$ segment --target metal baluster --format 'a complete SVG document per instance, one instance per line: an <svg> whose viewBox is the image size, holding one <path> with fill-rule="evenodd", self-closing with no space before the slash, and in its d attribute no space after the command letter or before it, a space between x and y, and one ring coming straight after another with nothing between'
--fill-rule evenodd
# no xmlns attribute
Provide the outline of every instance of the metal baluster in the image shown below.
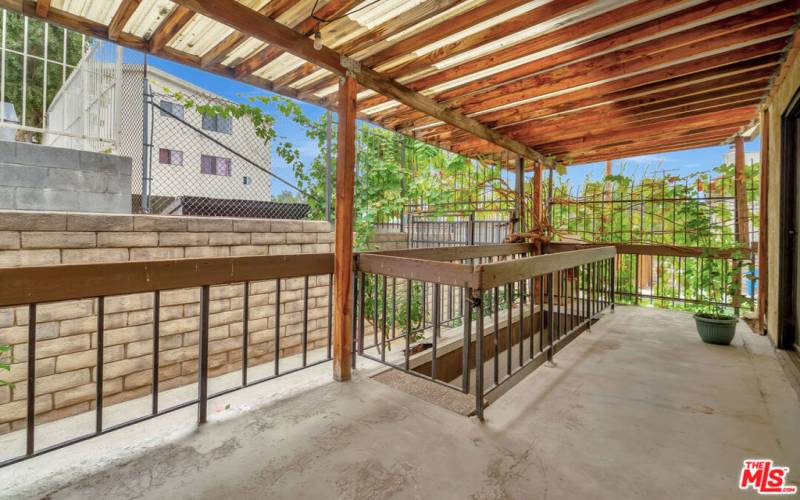
<svg viewBox="0 0 800 500"><path fill-rule="evenodd" d="M472 288L464 288L463 321L462 377L462 390L465 394L469 393L470 379L470 349L472 341Z"/></svg>
<svg viewBox="0 0 800 500"><path fill-rule="evenodd" d="M307 367L307 355L308 333L308 317L309 281L309 277L307 274L304 278L304 287L303 318L303 325L301 341L302 341L302 366Z"/></svg>
<svg viewBox="0 0 800 500"><path fill-rule="evenodd" d="M524 337L525 329L524 313L525 295L525 282L519 282L519 319L518 323L519 337L519 367L522 368L524 361L524 343L525 335Z"/></svg>
<svg viewBox="0 0 800 500"><path fill-rule="evenodd" d="M441 292L439 283L435 283L433 286L433 303L434 307L433 314L433 323L432 348L431 371L431 378L435 381L437 373L437 356L438 338L440 335L440 319L441 311L440 296Z"/></svg>
<svg viewBox="0 0 800 500"><path fill-rule="evenodd" d="M381 321L381 360L385 361L386 348L387 342L387 286L388 288L387 276L383 276L381 291L381 314L382 312ZM389 345L391 347L390 342Z"/></svg>
<svg viewBox="0 0 800 500"><path fill-rule="evenodd" d="M540 313L539 320L539 353L541 354L544 348L543 345L544 341L545 325L545 313L544 311L546 286L544 276L540 276L539 279L540 283L539 292Z"/></svg>
<svg viewBox="0 0 800 500"><path fill-rule="evenodd" d="M281 286L280 279L275 279L275 286L276 287L275 294L275 328L274 351L274 375L279 376L280 346L280 326L281 292Z"/></svg>
<svg viewBox="0 0 800 500"><path fill-rule="evenodd" d="M248 385L249 341L249 306L250 282L244 282L243 287L243 303L242 352L242 387L246 387Z"/></svg>
<svg viewBox="0 0 800 500"><path fill-rule="evenodd" d="M547 360L552 362L553 356L553 273L548 273L546 280L547 282L546 286L547 290L548 312L547 330L548 342Z"/></svg>
<svg viewBox="0 0 800 500"><path fill-rule="evenodd" d="M209 317L209 302L210 288L208 284L201 287L200 310L200 332L199 353L198 412L198 423L203 425L207 420L208 379Z"/></svg>
<svg viewBox="0 0 800 500"><path fill-rule="evenodd" d="M352 276L352 284L353 294L352 299L353 308L351 328L352 335L351 352L352 368L355 369L358 349L358 337L357 333L358 319L362 312L358 306L358 271L354 269ZM328 359L331 359L331 315L332 295L331 282L329 282L328 309L328 338L327 347Z"/></svg>
<svg viewBox="0 0 800 500"><path fill-rule="evenodd" d="M97 358L96 375L96 412L95 433L101 433L103 426L103 381L104 375L103 371L104 365L104 297L98 297L97 326L97 349L96 354Z"/></svg>
<svg viewBox="0 0 800 500"><path fill-rule="evenodd" d="M326 350L327 359L331 359L331 349L333 346L333 274L328 274L328 343ZM353 271L353 308L355 308L357 302L356 297L358 297L358 271ZM360 314L363 314L360 307L357 312L359 313L353 312L353 345L356 341L356 322ZM353 368L356 368L356 350L353 348Z"/></svg>
<svg viewBox="0 0 800 500"><path fill-rule="evenodd" d="M410 368L410 354L412 330L412 285L411 280L406 280L406 323L405 346L405 362L404 367L407 372Z"/></svg>
<svg viewBox="0 0 800 500"><path fill-rule="evenodd" d="M360 273L359 300L359 339L358 344L359 354L363 355L364 348L365 326L366 311L365 308L365 296L366 294L365 289L366 273L362 272Z"/></svg>
<svg viewBox="0 0 800 500"><path fill-rule="evenodd" d="M513 335L512 327L513 321L511 303L512 305L513 285L514 284L510 283L505 286L507 313L507 345L506 349L507 367L507 375L510 376L512 372Z"/></svg>
<svg viewBox="0 0 800 500"><path fill-rule="evenodd" d="M499 288L497 286L488 294L491 301L491 308L492 312L494 329L492 337L493 341L493 345L492 349L493 353L494 382L496 386L499 382Z"/></svg>
<svg viewBox="0 0 800 500"><path fill-rule="evenodd" d="M530 301L529 308L530 309L528 323L529 321L529 330L530 334L529 345L529 359L533 359L534 357L535 322L535 278L529 278L529 297Z"/></svg>
<svg viewBox="0 0 800 500"><path fill-rule="evenodd" d="M373 307L373 335L374 345L377 349L379 344L378 339L378 319L379 291L379 283L380 283L378 274L374 274Z"/></svg>
<svg viewBox="0 0 800 500"><path fill-rule="evenodd" d="M392 339L396 339L397 302L396 277L392 277L392 314L391 319L392 331L391 335Z"/></svg>
<svg viewBox="0 0 800 500"><path fill-rule="evenodd" d="M28 308L28 342L27 365L27 397L26 404L27 410L26 417L26 454L31 456L34 452L35 432L35 398L36 376L36 344L37 304L30 304Z"/></svg>
<svg viewBox="0 0 800 500"><path fill-rule="evenodd" d="M484 403L483 399L484 387L483 345L484 319L481 303L481 298L483 294L479 291L477 294L477 304L478 312L477 316L475 350L475 368L476 372L475 391L476 403L475 412L477 417L483 421L483 409Z"/></svg>
<svg viewBox="0 0 800 500"><path fill-rule="evenodd" d="M153 370L151 392L152 393L151 410L152 415L158 414L159 402L159 381L160 349L160 291L154 291L153 340Z"/></svg>
<svg viewBox="0 0 800 500"><path fill-rule="evenodd" d="M610 271L610 282L609 284L610 288L610 292L611 310L614 311L616 302L616 259L612 258L610 262L611 262Z"/></svg>

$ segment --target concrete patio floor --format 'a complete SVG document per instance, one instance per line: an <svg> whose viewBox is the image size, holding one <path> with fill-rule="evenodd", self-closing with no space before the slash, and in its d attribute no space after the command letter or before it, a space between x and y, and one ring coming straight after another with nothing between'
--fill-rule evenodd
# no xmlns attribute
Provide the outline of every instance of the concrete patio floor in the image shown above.
<svg viewBox="0 0 800 500"><path fill-rule="evenodd" d="M736 486L743 459L757 457L772 458L777 464L792 467L790 478L797 485L800 471L800 404L766 338L755 336L741 323L732 347L710 346L699 341L688 313L620 306L558 355L555 367L542 367L488 409L484 424L451 412L369 379L377 365L359 360L359 371L351 383L331 383L329 363L224 397L210 404L210 422L199 430L192 424L196 410L189 408L0 470L0 494L13 498L348 498L710 498L755 497L752 491L740 492Z"/></svg>

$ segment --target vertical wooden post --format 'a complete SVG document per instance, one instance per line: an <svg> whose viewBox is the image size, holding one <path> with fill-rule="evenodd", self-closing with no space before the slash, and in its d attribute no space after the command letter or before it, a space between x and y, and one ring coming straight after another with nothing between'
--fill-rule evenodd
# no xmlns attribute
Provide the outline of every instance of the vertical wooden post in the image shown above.
<svg viewBox="0 0 800 500"><path fill-rule="evenodd" d="M534 164L533 189L532 197L533 199L533 206L532 210L533 216L533 225L535 229L543 230L542 223L542 164L537 160Z"/></svg>
<svg viewBox="0 0 800 500"><path fill-rule="evenodd" d="M334 379L338 381L348 381L351 376L352 319L353 309L351 301L352 296L351 283L353 271L353 230L354 208L356 91L357 87L356 80L349 76L340 80L338 95L338 128L336 186L334 283L334 314L333 357Z"/></svg>
<svg viewBox="0 0 800 500"><path fill-rule="evenodd" d="M758 302L759 330L762 334L766 333L766 318L768 287L768 193L769 153L769 110L763 109L760 119L761 133L760 166L760 183L759 216L758 266L759 280Z"/></svg>
<svg viewBox="0 0 800 500"><path fill-rule="evenodd" d="M524 159L522 156L518 156L516 160L515 182L516 200L515 206L517 222L516 225L516 231L523 232L526 230L525 218L524 187Z"/></svg>
<svg viewBox="0 0 800 500"><path fill-rule="evenodd" d="M735 141L734 189L736 229L735 233L737 244L742 248L749 252L749 228L748 219L745 168L744 141L741 136L736 136ZM742 284L742 260L737 258L734 262L735 276L737 287L735 296L733 298L733 303L737 314L741 303L742 290L738 290Z"/></svg>
<svg viewBox="0 0 800 500"><path fill-rule="evenodd" d="M735 202L736 206L737 242L746 247L749 247L749 229L747 203L745 164L744 143L742 136L735 137Z"/></svg>

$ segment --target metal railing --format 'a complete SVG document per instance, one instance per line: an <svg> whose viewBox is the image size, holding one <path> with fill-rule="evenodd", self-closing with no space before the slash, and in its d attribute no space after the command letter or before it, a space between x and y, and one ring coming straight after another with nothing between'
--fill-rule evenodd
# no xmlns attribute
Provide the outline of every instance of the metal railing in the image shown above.
<svg viewBox="0 0 800 500"><path fill-rule="evenodd" d="M614 247L606 247L561 251L555 246L552 254L534 255L534 244L514 244L416 249L359 254L356 266L356 303L354 349L361 356L475 397L475 414L482 419L484 408L553 356L584 330L605 310L615 304ZM460 303L461 315L453 316L445 313L455 303ZM422 289L431 289L431 299L421 299ZM370 302L369 289L374 292ZM392 296L388 295L390 281Z"/></svg>
<svg viewBox="0 0 800 500"><path fill-rule="evenodd" d="M207 421L208 400L331 360L332 289L333 255L328 253L247 257L230 257L93 264L10 268L0 269L0 307L27 306L28 316L26 398L26 445L25 454L0 462L1 467L193 405L198 405L197 422L201 424ZM96 358L94 414L94 431L78 437L37 449L36 417L37 370L37 308L43 304L81 299L96 299ZM106 302L110 297L152 293L152 376L150 413L112 425L104 424L104 386ZM198 388L196 398L164 408L159 401L159 375L161 346L161 296L169 290L199 289L197 380ZM232 387L210 393L209 382L210 311L214 286L242 285L241 350L241 381ZM252 364L248 359L253 343L250 338L250 311L255 310L250 304L251 284L270 284L270 300L265 301L266 307L274 307L272 368L263 377L251 378ZM321 286L327 286L327 340L321 360L309 360L309 345L315 345L309 338L309 277L325 277ZM299 343L302 347L294 366L286 367L281 354L281 343L289 333L281 328L282 316L291 310L285 306L292 301L291 313L301 312L303 320ZM303 279L302 292L288 291L295 297L281 300L282 284L291 279Z"/></svg>

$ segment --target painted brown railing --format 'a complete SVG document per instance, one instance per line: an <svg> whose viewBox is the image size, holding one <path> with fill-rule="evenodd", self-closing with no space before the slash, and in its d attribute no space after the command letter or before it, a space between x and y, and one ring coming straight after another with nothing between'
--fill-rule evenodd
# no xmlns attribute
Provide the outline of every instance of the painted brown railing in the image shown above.
<svg viewBox="0 0 800 500"><path fill-rule="evenodd" d="M503 244L495 245L414 249L362 254L356 258L357 317L355 349L360 355L444 386L475 396L475 414L482 419L484 406L490 403L554 355L592 323L600 313L614 304L614 258L616 253L613 247L590 248L535 256L532 244ZM462 303L462 317L446 336L441 327L454 326L451 319L442 321L445 293L449 293ZM416 305L412 299L417 289L429 290L431 299ZM397 303L397 296L387 297L387 280L392 280L392 290L400 295L400 308L388 306ZM367 299L365 283L375 291L370 309ZM367 322L372 323L373 337L370 344L366 330ZM494 383L485 384L484 370L489 370ZM402 356L390 352L393 346L402 348ZM460 361L454 362L452 353L460 349ZM501 370L500 357L505 357L505 370ZM399 334L394 326L399 315L400 323ZM484 328L487 319L491 322L488 330Z"/></svg>
<svg viewBox="0 0 800 500"><path fill-rule="evenodd" d="M10 268L0 268L0 307L27 306L28 316L26 453L0 463L4 466L192 405L198 405L197 421L200 425L206 421L208 400L331 360L331 300L328 301L328 336L326 356L321 361L307 362L308 340L309 276L327 276L328 296L332 296L333 253L243 257L232 257ZM94 432L44 448L36 448L35 404L36 388L37 305L79 299L97 299L97 320L95 421ZM105 298L140 293L153 293L153 350L152 409L149 414L111 426L105 426L103 421L104 307ZM166 290L200 288L198 379L197 398L168 408L159 408L159 326L160 294ZM242 378L238 385L212 394L208 392L209 370L209 316L210 290L213 285L243 285L242 348ZM275 282L274 370L271 375L254 380L248 379L249 311L250 283L271 280ZM281 279L304 278L302 348L301 366L281 371L280 361L281 323Z"/></svg>

